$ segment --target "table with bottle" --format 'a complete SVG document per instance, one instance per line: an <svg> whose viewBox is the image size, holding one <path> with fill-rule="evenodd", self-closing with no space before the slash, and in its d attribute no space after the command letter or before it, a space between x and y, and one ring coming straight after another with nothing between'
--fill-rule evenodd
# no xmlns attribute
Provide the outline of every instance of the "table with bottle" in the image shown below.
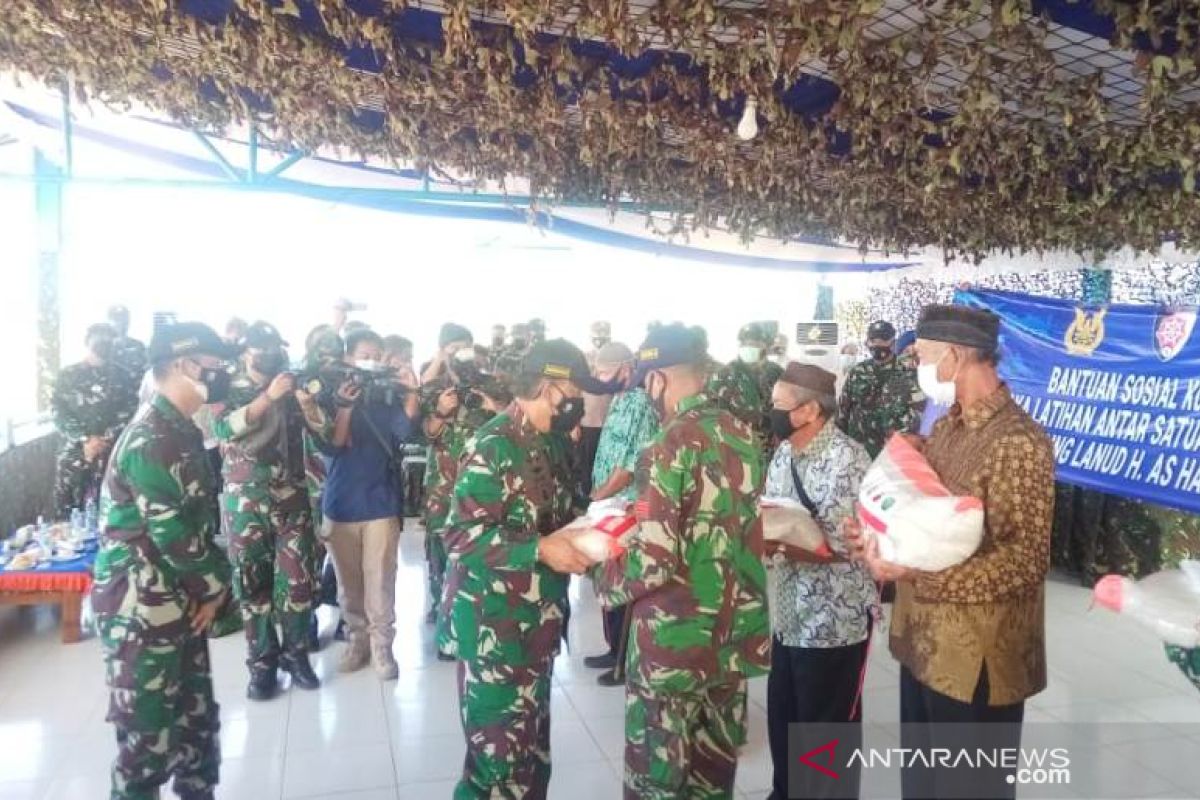
<svg viewBox="0 0 1200 800"><path fill-rule="evenodd" d="M92 569L98 545L98 522L95 501L89 500L85 508L73 510L68 521L51 523L40 517L36 524L22 527L0 543L0 605L30 605L57 604L61 610L61 639L65 644L80 641L83 601L92 586Z"/></svg>

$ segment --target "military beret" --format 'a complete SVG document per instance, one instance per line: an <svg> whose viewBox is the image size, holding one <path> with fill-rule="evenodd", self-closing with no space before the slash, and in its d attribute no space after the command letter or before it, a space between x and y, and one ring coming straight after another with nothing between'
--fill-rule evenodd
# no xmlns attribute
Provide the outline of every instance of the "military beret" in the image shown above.
<svg viewBox="0 0 1200 800"><path fill-rule="evenodd" d="M465 327L455 323L447 322L441 328L439 335L439 347L444 347L450 343L459 342L468 342L473 344L473 337L470 331Z"/></svg>

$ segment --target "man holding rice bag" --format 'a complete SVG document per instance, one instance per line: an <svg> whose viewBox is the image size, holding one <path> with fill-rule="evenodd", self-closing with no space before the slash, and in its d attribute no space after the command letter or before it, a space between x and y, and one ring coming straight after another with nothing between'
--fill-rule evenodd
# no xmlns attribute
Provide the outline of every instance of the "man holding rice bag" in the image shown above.
<svg viewBox="0 0 1200 800"><path fill-rule="evenodd" d="M781 442L769 466L763 505L778 497L797 501L803 508L796 513L809 515L824 538L824 556L769 539L765 541L773 647L767 698L769 739L774 769L772 800L797 795L789 792L788 729L796 723L861 723L862 711L859 695L877 593L865 564L849 560L844 528L853 511L861 479L871 462L864 447L839 429L832 419L836 414L836 376L816 366L790 362L772 391L771 433ZM859 779L856 770L853 776L843 773L839 789L851 794L847 782ZM815 787L805 787L801 797L818 796ZM820 774L801 767L801 779L811 773L820 781Z"/></svg>
<svg viewBox="0 0 1200 800"><path fill-rule="evenodd" d="M643 456L645 480L635 505L639 526L624 552L594 568L593 577L605 607L627 605L631 620L626 697L625 797L643 800L732 797L740 747L746 742L747 679L765 673L769 660L769 634L758 500L762 477L761 448L750 427L719 406L704 390L708 375L707 350L695 331L677 324L652 328L640 350L632 385L643 386L664 426Z"/></svg>
<svg viewBox="0 0 1200 800"><path fill-rule="evenodd" d="M1044 580L1047 572L1054 497L1054 453L1049 437L1015 401L997 373L999 318L989 312L960 306L932 305L924 310L917 331L918 376L924 393L934 402L952 406L925 441L913 439L951 495L978 497L984 508L984 534L978 549L963 562L937 572L914 571L882 560L876 539L860 538L861 554L877 579L898 581L889 649L901 664L902 747L910 748L962 747L972 745L938 723L1007 723L977 726L980 736L991 727L985 746L1018 747L1025 700L1046 686ZM906 770L902 778L905 798L964 796L947 769ZM998 798L1015 797L1015 786L1004 769L971 772L972 795Z"/></svg>

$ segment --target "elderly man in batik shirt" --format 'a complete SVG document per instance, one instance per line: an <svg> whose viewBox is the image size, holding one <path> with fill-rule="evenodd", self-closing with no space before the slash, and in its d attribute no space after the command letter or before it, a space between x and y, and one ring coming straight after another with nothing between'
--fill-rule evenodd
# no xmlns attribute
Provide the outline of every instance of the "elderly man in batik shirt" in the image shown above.
<svg viewBox="0 0 1200 800"><path fill-rule="evenodd" d="M997 374L999 319L991 312L960 306L927 306L916 331L921 388L931 400L951 407L922 445L925 457L952 495L980 498L985 511L984 534L978 550L963 563L938 572L919 572L880 560L876 544L860 542L862 556L877 579L898 581L889 648L901 665L902 748L922 749L1018 748L1025 701L1046 687L1044 582L1048 568L1054 497L1054 452L1045 431L1019 406ZM1004 799L1015 797L1015 774L1003 766L966 772L941 768L904 770L903 793L906 798L981 796Z"/></svg>
<svg viewBox="0 0 1200 800"><path fill-rule="evenodd" d="M836 376L820 368L792 362L772 390L771 431L781 441L769 466L764 496L792 498L808 508L833 552L831 559L781 545L767 558L771 623L773 636L772 667L768 685L768 731L774 769L772 800L783 800L791 796L817 797L818 791L789 794L788 727L798 723L861 723L862 711L859 692L873 617L877 612L876 589L864 564L849 560L844 526L854 509L860 482L871 462L864 447L841 431L831 419L836 413ZM859 778L857 769L840 777L839 790L847 790Z"/></svg>

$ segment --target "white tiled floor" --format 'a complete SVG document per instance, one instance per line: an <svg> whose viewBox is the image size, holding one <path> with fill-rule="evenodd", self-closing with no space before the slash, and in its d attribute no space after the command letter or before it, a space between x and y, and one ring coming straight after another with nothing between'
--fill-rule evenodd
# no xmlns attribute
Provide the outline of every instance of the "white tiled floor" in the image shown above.
<svg viewBox="0 0 1200 800"><path fill-rule="evenodd" d="M424 578L420 533L405 533L399 582L397 656L402 668L398 682L382 684L368 671L342 677L333 670L340 645L331 643L315 658L325 686L318 692L289 691L268 704L245 701L244 643L239 635L213 641L214 677L221 709L223 762L219 797L255 800L325 797L358 800L449 798L461 766L463 743L457 715L453 666L432 659L431 630L424 623ZM1049 688L1029 703L1028 718L1034 721L1140 721L1148 727L1112 726L1102 745L1106 774L1093 776L1115 795L1139 777L1180 797L1200 797L1200 742L1185 724L1200 725L1200 695L1166 662L1160 645L1142 630L1104 611L1089 612L1089 593L1073 584L1053 580L1048 587ZM105 697L101 659L95 639L71 646L58 644L55 614L48 609L0 608L0 800L81 800L106 796L109 764L114 751L113 733L104 721ZM588 586L575 583L570 650L557 663L552 701L554 773L551 798L614 800L619 797L624 724L622 691L595 686L595 672L582 667L582 657L602 650L598 612ZM751 682L750 741L742 756L737 783L740 798L765 798L770 780L770 760L766 745L765 678ZM874 647L863 700L868 724L898 719L898 671L884 646ZM323 617L328 636L333 618Z"/></svg>

